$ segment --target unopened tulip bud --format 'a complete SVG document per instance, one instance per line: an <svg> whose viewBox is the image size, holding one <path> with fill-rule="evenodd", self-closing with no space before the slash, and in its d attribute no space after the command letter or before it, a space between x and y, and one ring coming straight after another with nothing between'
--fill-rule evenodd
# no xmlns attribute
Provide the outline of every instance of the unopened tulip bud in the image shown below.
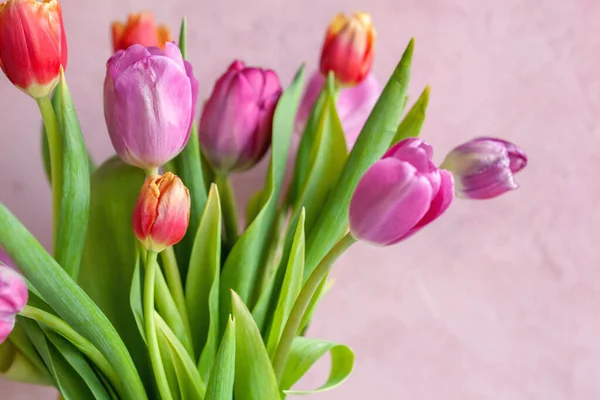
<svg viewBox="0 0 600 400"><path fill-rule="evenodd" d="M240 61L235 61L216 82L211 95L204 107L199 126L199 138L202 151L215 170L219 173L240 172L250 168L259 162L266 152L271 142L273 117L276 105L282 91L278 77L273 70L247 67Z"/></svg>
<svg viewBox="0 0 600 400"><path fill-rule="evenodd" d="M393 146L381 159L371 166L360 180L351 200L349 212L350 232L356 239L382 246L392 245L409 237L440 216L449 206L453 198L454 187L452 175L447 171L437 168L432 161L432 147L421 139L409 138Z"/></svg>
<svg viewBox="0 0 600 400"><path fill-rule="evenodd" d="M453 174L456 182L456 196L473 199L486 199L498 196L508 191L518 188L513 175L523 169L527 164L527 157L523 149L509 142L500 139L483 137L472 140L453 149L447 156L442 166Z"/></svg>
<svg viewBox="0 0 600 400"><path fill-rule="evenodd" d="M179 242L184 236L188 226L190 214L190 199L189 192L179 177L167 171L164 175L152 175L145 182L142 188L133 212L132 224L135 235L147 250L158 252Z"/></svg>
<svg viewBox="0 0 600 400"><path fill-rule="evenodd" d="M187 144L193 119L198 88L198 81L194 78L190 64L183 60L181 53L175 44L167 43L164 52L157 48L134 45L125 50L117 51L108 61L104 89L104 114L111 141L117 153L125 162L146 170L153 170L165 164L179 154Z"/></svg>
<svg viewBox="0 0 600 400"><path fill-rule="evenodd" d="M376 35L370 15L366 13L356 13L348 18L343 14L338 14L331 22L326 35L322 50L320 62L320 69L322 74L327 76L329 71L333 71L338 81L344 85L355 85L363 81L371 69L374 58L374 43Z"/></svg>
<svg viewBox="0 0 600 400"><path fill-rule="evenodd" d="M40 98L48 96L59 82L61 67L66 70L67 60L67 46L59 0L10 0L0 4L0 66L8 78L14 85L34 98Z"/></svg>
<svg viewBox="0 0 600 400"><path fill-rule="evenodd" d="M0 343L4 342L13 329L15 324L15 316L26 306L28 299L28 290L27 285L21 275L13 269L0 263Z"/></svg>
<svg viewBox="0 0 600 400"><path fill-rule="evenodd" d="M148 12L143 12L139 13L134 13L130 14L125 24L118 22L113 22L111 26L112 30L113 48L114 51L121 50L125 50L132 45L137 44L149 47L157 47L164 50L166 43L172 41L171 35L167 26L163 25L156 26L154 18L152 14Z"/></svg>

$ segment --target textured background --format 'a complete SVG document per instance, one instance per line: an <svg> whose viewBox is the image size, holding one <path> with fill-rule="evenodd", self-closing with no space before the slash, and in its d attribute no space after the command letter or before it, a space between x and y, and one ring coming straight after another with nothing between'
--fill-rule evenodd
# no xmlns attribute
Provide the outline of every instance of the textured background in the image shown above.
<svg viewBox="0 0 600 400"><path fill-rule="evenodd" d="M326 24L337 11L370 10L379 34L375 72L382 81L389 75L411 35L417 38L410 98L415 99L426 83L432 86L432 97L423 136L435 146L438 160L455 144L478 135L502 136L523 146L530 156L530 166L517 177L522 189L488 202L457 201L444 217L409 241L385 250L357 244L336 266L336 285L321 305L310 335L352 345L357 354L356 370L345 386L313 399L488 400L595 400L600 398L600 255L594 248L600 235L599 186L600 84L600 2L593 0L375 0L367 2L335 0L269 0L177 1L107 0L100 2L62 0L70 53L68 77L88 144L97 160L104 160L112 151L102 118L101 97L104 64L109 54L109 21L124 18L127 12L150 9L176 32L181 15L189 16L190 56L201 82L202 96L207 94L215 78L234 57L276 69L287 83L300 62L315 65ZM46 245L50 242L50 195L39 160L39 124L35 103L0 77L0 197ZM52 391L2 381L0 395L4 400L55 399ZM237 180L239 188L257 187L261 174L251 173ZM304 385L318 385L318 377L313 374Z"/></svg>

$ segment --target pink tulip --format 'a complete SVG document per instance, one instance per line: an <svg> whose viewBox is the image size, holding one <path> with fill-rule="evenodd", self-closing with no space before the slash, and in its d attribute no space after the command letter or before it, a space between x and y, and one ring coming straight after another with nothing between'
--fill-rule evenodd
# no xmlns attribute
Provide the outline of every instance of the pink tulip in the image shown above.
<svg viewBox="0 0 600 400"><path fill-rule="evenodd" d="M117 153L125 162L143 169L150 170L160 167L180 153L188 142L191 125L193 121L199 82L193 76L191 65L185 61L176 45L172 43L166 43L164 52L157 48L134 45L125 50L118 51L107 61L107 70L104 87L104 110L106 122L112 143Z"/></svg>
<svg viewBox="0 0 600 400"><path fill-rule="evenodd" d="M436 167L432 161L433 148L421 139L409 138L395 145L378 161L370 167L359 182L351 200L349 212L350 232L356 239L382 246L392 245L409 237L441 215L449 206L453 198L454 185L452 175L447 171Z"/></svg>
<svg viewBox="0 0 600 400"><path fill-rule="evenodd" d="M28 289L26 283L19 273L7 266L0 264L0 343L4 342L13 329L16 321L16 316L24 307L27 303L28 297Z"/></svg>
<svg viewBox="0 0 600 400"><path fill-rule="evenodd" d="M453 174L456 182L456 195L459 197L475 199L486 199L495 197L511 190L517 189L518 185L513 176L527 165L527 157L523 149L509 142L500 139L483 137L472 140L453 149L447 156L442 166Z"/></svg>
<svg viewBox="0 0 600 400"><path fill-rule="evenodd" d="M246 170L257 164L264 155L271 143L272 125L275 108L282 91L278 77L273 70L247 67L240 61L234 61L227 70L216 82L211 95L204 107L199 126L199 138L201 148L205 156L218 173L239 172Z"/></svg>
<svg viewBox="0 0 600 400"><path fill-rule="evenodd" d="M348 148L352 148L364 124L369 116L381 93L381 88L374 75L368 74L364 81L353 87L342 88L339 93L336 103L337 111L341 121ZM319 72L315 72L310 78L297 113L296 122L296 131L302 133L315 103L318 98L321 91L326 80Z"/></svg>

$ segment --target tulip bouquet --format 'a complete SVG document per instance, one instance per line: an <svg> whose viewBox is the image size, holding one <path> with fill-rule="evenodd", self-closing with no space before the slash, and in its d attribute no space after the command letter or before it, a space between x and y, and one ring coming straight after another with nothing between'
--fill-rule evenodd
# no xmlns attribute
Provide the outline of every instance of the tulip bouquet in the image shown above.
<svg viewBox="0 0 600 400"><path fill-rule="evenodd" d="M0 4L0 65L10 82L37 101L43 121L43 153L53 201L53 247L47 252L7 208L0 203L0 246L5 252L0 270L0 374L9 379L57 387L64 399L271 400L332 389L343 382L351 372L355 358L350 347L306 336L317 303L330 287L328 276L337 258L357 240L385 247L405 240L443 214L456 196L484 200L517 188L513 175L527 164L524 152L513 144L495 138L479 138L455 148L438 168L432 160L432 147L418 137L424 121L429 92L427 88L405 114L414 41L410 42L383 91L369 72L373 63L375 34L369 15L336 16L326 32L319 68L304 87L303 67L285 89L274 71L233 62L215 84L196 124L198 83L186 58L185 19L176 45L166 27L156 27L151 14L132 15L126 24L112 24L114 53L107 62L104 86L104 112L107 129L117 155L96 167L88 154L65 77L67 50L59 0L10 0ZM249 200L241 219L229 176L254 167L268 153L269 163L265 183ZM325 354L332 356L327 382L313 390L300 390L293 386ZM289 181L284 178L286 166L292 171ZM291 145L293 134L300 138L297 146Z"/></svg>

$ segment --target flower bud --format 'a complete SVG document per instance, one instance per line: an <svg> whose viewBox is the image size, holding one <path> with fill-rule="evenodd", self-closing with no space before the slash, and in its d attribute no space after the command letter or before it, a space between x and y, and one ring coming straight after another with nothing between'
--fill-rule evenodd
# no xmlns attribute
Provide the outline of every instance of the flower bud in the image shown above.
<svg viewBox="0 0 600 400"><path fill-rule="evenodd" d="M333 71L338 81L345 85L355 85L363 81L371 69L374 57L374 43L376 34L372 24L371 16L366 13L356 13L349 18L342 14L336 15L330 24L323 45L320 62L320 72L327 77L329 71Z"/></svg>
<svg viewBox="0 0 600 400"><path fill-rule="evenodd" d="M508 191L518 188L513 175L523 169L527 164L527 157L524 150L509 142L500 139L483 137L474 139L455 148L448 155L441 166L453 173L456 184L456 195L463 198L480 199L486 199L498 196Z"/></svg>
<svg viewBox="0 0 600 400"><path fill-rule="evenodd" d="M117 22L113 22L111 26L113 43L113 51L125 50L132 45L139 44L148 47L157 47L164 50L166 42L171 42L172 38L169 30L167 26L163 25L156 26L154 18L152 14L148 12L142 12L140 13L133 13L129 15L126 23Z"/></svg>
<svg viewBox="0 0 600 400"><path fill-rule="evenodd" d="M216 82L211 95L204 107L199 126L199 138L202 151L215 170L220 173L239 172L246 170L257 164L266 152L271 142L273 117L276 105L282 91L278 77L273 70L247 67L240 61L234 61L227 70Z"/></svg>
<svg viewBox="0 0 600 400"><path fill-rule="evenodd" d="M61 65L66 70L67 60L67 46L59 0L10 0L0 4L0 66L10 81L18 88L35 98L40 98L48 96L59 82Z"/></svg>
<svg viewBox="0 0 600 400"><path fill-rule="evenodd" d="M447 171L437 168L432 161L433 148L421 139L411 138L402 141L392 147L381 159L371 166L360 180L351 200L349 212L350 232L356 239L383 246L397 243L409 237L441 215L449 206L453 198L454 185L452 175Z"/></svg>
<svg viewBox="0 0 600 400"><path fill-rule="evenodd" d="M184 236L188 226L190 214L190 199L189 192L179 177L167 171L164 175L152 175L145 182L142 188L133 212L132 224L135 235L147 250L158 252L179 242Z"/></svg>
<svg viewBox="0 0 600 400"><path fill-rule="evenodd" d="M27 284L18 272L11 268L0 263L0 343L4 342L14 327L16 315L22 310L27 303L28 297L28 291Z"/></svg>
<svg viewBox="0 0 600 400"><path fill-rule="evenodd" d="M185 61L176 45L172 43L167 43L164 52L157 48L149 48L139 45L134 45L125 50L117 51L108 61L104 89L104 114L111 141L117 153L125 162L146 170L156 169L172 159L182 151L188 141L197 98L198 84L192 73L191 65Z"/></svg>

